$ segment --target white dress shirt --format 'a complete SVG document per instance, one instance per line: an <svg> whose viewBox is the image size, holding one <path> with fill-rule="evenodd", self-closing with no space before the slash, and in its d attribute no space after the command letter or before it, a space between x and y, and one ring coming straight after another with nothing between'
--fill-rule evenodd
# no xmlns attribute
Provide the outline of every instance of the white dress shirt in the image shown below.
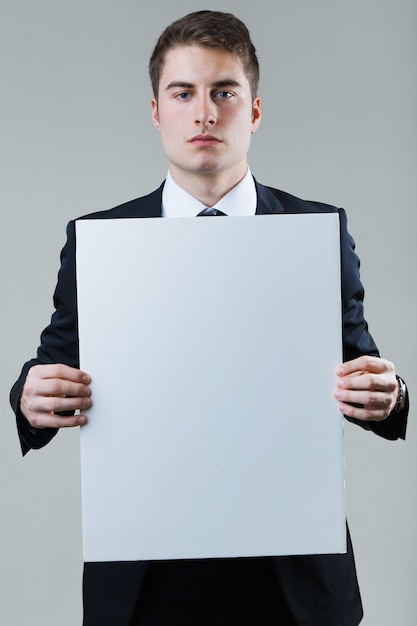
<svg viewBox="0 0 417 626"><path fill-rule="evenodd" d="M254 180L248 167L247 173L241 181L216 203L215 208L229 216L246 215L255 215L257 203L257 195ZM176 184L168 171L168 173L162 195L162 217L193 217L207 207L193 196Z"/></svg>

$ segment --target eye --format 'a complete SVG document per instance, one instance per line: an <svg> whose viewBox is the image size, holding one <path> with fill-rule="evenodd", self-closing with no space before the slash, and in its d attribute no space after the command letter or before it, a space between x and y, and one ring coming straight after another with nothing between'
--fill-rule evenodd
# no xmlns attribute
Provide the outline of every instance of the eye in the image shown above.
<svg viewBox="0 0 417 626"><path fill-rule="evenodd" d="M181 92L175 96L176 99L181 100L186 100L190 98L191 96L191 94L187 92Z"/></svg>
<svg viewBox="0 0 417 626"><path fill-rule="evenodd" d="M233 95L231 92L222 90L223 91L216 92L216 97L220 99L229 99L233 97Z"/></svg>

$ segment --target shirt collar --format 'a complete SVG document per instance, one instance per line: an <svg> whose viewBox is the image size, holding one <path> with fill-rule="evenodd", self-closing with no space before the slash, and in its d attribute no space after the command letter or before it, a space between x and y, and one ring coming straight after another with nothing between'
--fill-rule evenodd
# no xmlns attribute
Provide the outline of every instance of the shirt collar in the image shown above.
<svg viewBox="0 0 417 626"><path fill-rule="evenodd" d="M255 215L257 203L257 195L254 180L248 167L247 173L241 181L216 203L215 207L224 213L229 216L244 215ZM170 173L168 172L162 195L162 217L191 217L195 216L206 207L206 206L175 183Z"/></svg>

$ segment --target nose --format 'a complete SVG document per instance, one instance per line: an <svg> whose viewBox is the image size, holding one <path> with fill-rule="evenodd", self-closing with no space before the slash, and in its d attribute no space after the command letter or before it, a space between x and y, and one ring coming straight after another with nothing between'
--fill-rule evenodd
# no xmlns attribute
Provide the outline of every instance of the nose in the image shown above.
<svg viewBox="0 0 417 626"><path fill-rule="evenodd" d="M212 126L216 124L217 120L217 113L215 105L212 99L209 95L203 95L196 99L195 124L205 126Z"/></svg>

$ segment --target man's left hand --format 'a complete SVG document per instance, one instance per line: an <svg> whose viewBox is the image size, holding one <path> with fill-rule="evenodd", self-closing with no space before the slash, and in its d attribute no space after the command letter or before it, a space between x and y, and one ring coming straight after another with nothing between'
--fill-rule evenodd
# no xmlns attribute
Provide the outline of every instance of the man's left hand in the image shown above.
<svg viewBox="0 0 417 626"><path fill-rule="evenodd" d="M394 408L397 400L398 388L394 365L385 359L371 356L363 356L341 364L336 370L337 380L334 396L339 401L339 410L347 416L366 421L381 421L387 418ZM360 406L353 406L349 403Z"/></svg>

